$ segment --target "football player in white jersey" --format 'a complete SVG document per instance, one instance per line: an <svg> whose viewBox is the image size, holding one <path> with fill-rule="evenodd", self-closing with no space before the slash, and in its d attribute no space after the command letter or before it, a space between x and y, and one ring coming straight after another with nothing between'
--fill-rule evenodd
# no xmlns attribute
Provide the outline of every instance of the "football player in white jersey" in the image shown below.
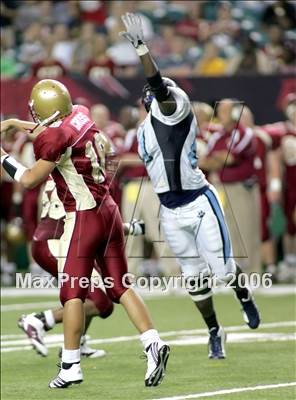
<svg viewBox="0 0 296 400"><path fill-rule="evenodd" d="M213 304L211 287L208 277L213 277L220 282L228 283L232 276L234 291L243 309L245 320L251 329L258 328L260 321L259 312L249 290L238 283L241 270L233 258L231 243L221 204L215 188L208 183L203 173L198 167L196 153L197 122L192 110L188 95L170 79L162 77L145 43L140 16L128 12L121 17L127 31L119 33L133 45L142 63L147 82L144 88L142 99L148 114L138 131L139 155L144 162L152 183L161 203L160 218L162 227L166 240L180 263L183 276L187 279L189 293L201 314L209 330L209 359L225 359L225 333L217 320Z"/></svg>

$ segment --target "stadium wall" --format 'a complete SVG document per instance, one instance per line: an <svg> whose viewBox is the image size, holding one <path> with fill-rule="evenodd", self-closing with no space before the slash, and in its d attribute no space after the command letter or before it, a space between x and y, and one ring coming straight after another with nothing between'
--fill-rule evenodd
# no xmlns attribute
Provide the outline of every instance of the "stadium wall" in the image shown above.
<svg viewBox="0 0 296 400"><path fill-rule="evenodd" d="M186 90L192 101L203 101L214 105L216 101L228 97L235 98L245 102L254 112L257 124L272 123L283 119L281 108L283 99L287 93L296 92L296 78L292 75L281 76L277 75L261 76L239 76L229 77L176 79L177 83ZM67 85L74 99L81 97L87 99L90 105L102 102L109 108L114 118L121 107L127 104L135 104L139 98L145 82L143 78L122 79L117 80L112 77L104 77L94 82L82 76L71 75L60 79L63 83ZM26 78L11 80L1 80L1 115L15 114L19 117L24 119L28 117L27 101L32 87L37 80L36 78Z"/></svg>

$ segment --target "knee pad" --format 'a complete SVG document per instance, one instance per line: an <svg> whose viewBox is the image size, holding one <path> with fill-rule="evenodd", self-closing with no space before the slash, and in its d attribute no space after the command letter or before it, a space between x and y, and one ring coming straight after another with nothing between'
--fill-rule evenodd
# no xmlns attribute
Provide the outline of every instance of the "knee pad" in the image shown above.
<svg viewBox="0 0 296 400"><path fill-rule="evenodd" d="M209 280L211 279L210 275L206 276L202 277L204 278L198 277L188 277L186 280L186 288L191 298L194 302L198 302L206 299L212 296L214 294L213 293L209 284Z"/></svg>
<svg viewBox="0 0 296 400"><path fill-rule="evenodd" d="M95 288L93 291L89 291L87 297L89 300L93 301L98 311L98 315L103 319L108 318L112 313L114 308L113 303L109 297L107 296L103 290L99 288Z"/></svg>
<svg viewBox="0 0 296 400"><path fill-rule="evenodd" d="M228 283L233 276L236 272L237 268L236 269L236 264L233 258L229 258L226 262L221 269L215 271L215 275L218 281L218 283Z"/></svg>

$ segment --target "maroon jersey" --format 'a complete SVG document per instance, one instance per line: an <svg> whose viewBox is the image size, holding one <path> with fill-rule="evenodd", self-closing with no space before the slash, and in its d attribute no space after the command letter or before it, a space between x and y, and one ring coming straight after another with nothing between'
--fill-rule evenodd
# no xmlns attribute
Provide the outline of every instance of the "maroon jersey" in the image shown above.
<svg viewBox="0 0 296 400"><path fill-rule="evenodd" d="M268 151L272 149L273 143L271 136L265 131L259 127L255 127L254 130L256 142L256 148L255 167L256 173L260 187L264 191L267 187L267 157Z"/></svg>
<svg viewBox="0 0 296 400"><path fill-rule="evenodd" d="M89 210L97 206L108 193L108 186L105 174L105 149L101 139L101 135L94 123L89 116L88 108L80 106L74 106L71 115L60 121L54 123L39 135L34 142L34 149L36 160L41 159L57 163L51 175L56 184L58 196L61 200L67 212Z"/></svg>
<svg viewBox="0 0 296 400"><path fill-rule="evenodd" d="M293 217L296 205L296 192L295 188L296 180L296 128L288 121L268 125L263 128L273 137L274 148L280 148L282 153L282 159L284 166L284 175L283 179L284 185L284 205L287 218L287 232L292 235L296 234L296 227L294 223Z"/></svg>
<svg viewBox="0 0 296 400"><path fill-rule="evenodd" d="M238 126L238 128L231 131L232 132L227 131L223 128L219 131L212 134L208 142L208 156L218 151L227 151L232 155L234 162L232 165L226 166L219 172L220 180L225 183L243 182L256 177L254 163L256 147L256 141L254 133L252 129Z"/></svg>
<svg viewBox="0 0 296 400"><path fill-rule="evenodd" d="M273 142L273 149L281 148L282 154L282 158L285 168L285 184L286 188L289 188L295 192L296 172L296 129L291 122L288 121L284 122L280 122L264 126L264 128L272 138Z"/></svg>

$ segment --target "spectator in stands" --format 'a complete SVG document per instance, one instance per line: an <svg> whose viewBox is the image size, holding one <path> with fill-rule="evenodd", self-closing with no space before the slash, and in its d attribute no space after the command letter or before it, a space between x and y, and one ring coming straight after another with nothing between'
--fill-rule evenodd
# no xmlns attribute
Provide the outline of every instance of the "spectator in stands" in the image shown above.
<svg viewBox="0 0 296 400"><path fill-rule="evenodd" d="M93 57L94 47L94 43L96 32L95 24L91 22L83 22L80 28L79 36L76 42L74 52L73 51L72 69L73 71L81 73L85 72L88 64Z"/></svg>
<svg viewBox="0 0 296 400"><path fill-rule="evenodd" d="M58 24L54 26L53 33L53 38L54 42L52 50L52 57L58 61L66 68L71 68L75 46L75 42L72 40L69 29L66 25L62 24Z"/></svg>
<svg viewBox="0 0 296 400"><path fill-rule="evenodd" d="M267 25L273 25L275 24L280 26L283 30L294 29L296 28L296 10L294 2L292 2L285 0L277 0L269 4L267 4L266 8L263 13L262 18L263 23Z"/></svg>
<svg viewBox="0 0 296 400"><path fill-rule="evenodd" d="M40 10L40 2L36 0L29 0L27 1L17 1L17 6L15 20L15 24L16 30L22 32L26 30L29 26L37 21L39 21L41 13Z"/></svg>
<svg viewBox="0 0 296 400"><path fill-rule="evenodd" d="M218 6L216 19L211 25L210 31L211 35L222 37L223 35L223 41L225 45L231 44L234 37L236 37L240 29L239 23L233 19L231 11L233 7L229 1L220 1Z"/></svg>
<svg viewBox="0 0 296 400"><path fill-rule="evenodd" d="M49 43L45 51L45 56L43 60L36 63L32 65L32 69L31 70L32 76L36 77L39 79L58 79L66 74L66 70L62 63L56 60L52 55L52 44Z"/></svg>
<svg viewBox="0 0 296 400"><path fill-rule="evenodd" d="M102 34L96 34L93 40L92 56L86 67L86 73L90 79L95 79L99 78L103 76L114 75L115 69L115 65L111 58L106 54L107 46L107 40L106 35Z"/></svg>
<svg viewBox="0 0 296 400"><path fill-rule="evenodd" d="M40 23L36 22L28 26L28 28L24 31L23 37L23 41L19 48L18 57L19 61L25 65L30 66L34 64L43 60L46 54L45 53L44 45L42 41L42 27Z"/></svg>
<svg viewBox="0 0 296 400"><path fill-rule="evenodd" d="M206 43L203 54L200 60L196 64L194 68L193 74L197 75L206 76L214 76L225 75L227 68L227 61L223 59L223 58L219 56L220 51L217 45L213 41Z"/></svg>
<svg viewBox="0 0 296 400"><path fill-rule="evenodd" d="M256 37L255 35L251 35L243 38L241 45L241 53L236 55L229 61L228 66L228 74L253 74L257 73L264 74L270 74L275 71L271 61L265 53L259 47L255 39Z"/></svg>
<svg viewBox="0 0 296 400"><path fill-rule="evenodd" d="M81 12L81 19L84 21L90 22L95 24L98 26L100 26L104 24L107 15L106 8L106 3L108 2L93 0L80 0L79 3L80 8Z"/></svg>
<svg viewBox="0 0 296 400"><path fill-rule="evenodd" d="M190 57L189 48L192 40L180 35L175 35L172 39L169 44L169 54L166 56L161 56L157 58L157 63L161 69L164 75L179 76L187 76L191 74L192 68L194 64L195 59Z"/></svg>
<svg viewBox="0 0 296 400"><path fill-rule="evenodd" d="M277 25L272 25L267 28L268 41L265 47L265 52L266 54L269 58L273 65L273 70L278 70L284 53L284 33L282 29Z"/></svg>
<svg viewBox="0 0 296 400"><path fill-rule="evenodd" d="M202 158L199 163L200 167L206 171L211 172L217 172L222 185L218 189L220 192L233 245L233 252L235 257L243 257L240 261L241 265L249 272L261 272L260 243L260 208L258 186L254 165L256 141L253 131L249 128L245 128L238 123L241 114L242 106L236 101L229 99L224 99L219 103L217 113L222 129L212 134L208 144L208 151L206 157Z"/></svg>
<svg viewBox="0 0 296 400"><path fill-rule="evenodd" d="M290 41L286 41L283 50L282 56L280 60L279 61L279 72L283 73L287 73L296 74L296 43L295 39Z"/></svg>
<svg viewBox="0 0 296 400"><path fill-rule="evenodd" d="M1 45L1 55L0 59L1 71L1 78L8 78L15 77L18 72L18 65L16 61L16 55L14 49L14 37L9 31L5 30L1 32L1 39L0 37Z"/></svg>

